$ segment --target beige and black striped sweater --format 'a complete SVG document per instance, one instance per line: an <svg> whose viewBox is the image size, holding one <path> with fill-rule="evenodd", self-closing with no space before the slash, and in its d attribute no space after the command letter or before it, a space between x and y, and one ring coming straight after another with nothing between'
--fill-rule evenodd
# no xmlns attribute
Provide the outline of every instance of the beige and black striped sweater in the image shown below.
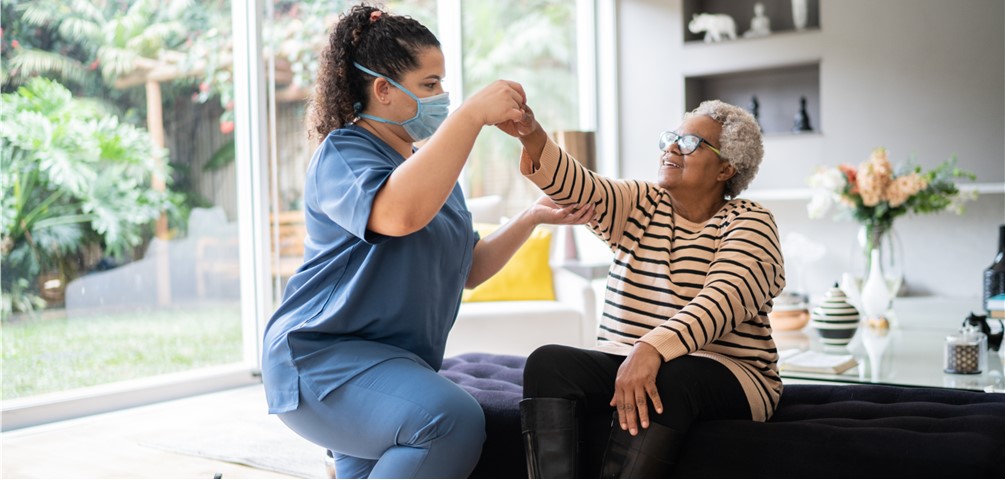
<svg viewBox="0 0 1005 480"><path fill-rule="evenodd" d="M748 399L754 421L765 421L771 416L783 390L776 363L778 358L767 317L774 297L784 288L784 269L776 225L770 212L755 202L733 198L705 223L694 223L676 215L668 193L654 183L608 179L588 170L549 141L541 155L539 169L526 176L560 205L594 203L598 218L588 225L614 251L614 260L608 276L603 312L598 331L598 350L627 356L635 342L643 341L655 347L666 361L688 354L711 358L723 364L738 378Z"/></svg>

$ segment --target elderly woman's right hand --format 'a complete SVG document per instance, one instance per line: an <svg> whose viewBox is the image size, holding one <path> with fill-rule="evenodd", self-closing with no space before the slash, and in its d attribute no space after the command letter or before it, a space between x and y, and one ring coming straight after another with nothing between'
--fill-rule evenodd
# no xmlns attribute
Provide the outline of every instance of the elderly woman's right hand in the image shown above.
<svg viewBox="0 0 1005 480"><path fill-rule="evenodd" d="M522 87L519 83L505 80L497 80L474 94L465 101L459 109L458 113L463 112L484 125L496 125L501 123L521 120L525 116L522 107L526 101L526 96Z"/></svg>
<svg viewBox="0 0 1005 480"><path fill-rule="evenodd" d="M495 125L496 127L511 136L522 139L534 133L542 128L536 119L532 109L526 103L522 105L523 115L521 119L503 122Z"/></svg>

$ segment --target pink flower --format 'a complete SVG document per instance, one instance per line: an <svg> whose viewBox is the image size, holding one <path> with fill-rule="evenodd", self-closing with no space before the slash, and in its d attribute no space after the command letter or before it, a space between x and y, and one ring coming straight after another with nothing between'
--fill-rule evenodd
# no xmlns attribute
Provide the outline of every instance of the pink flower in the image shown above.
<svg viewBox="0 0 1005 480"><path fill-rule="evenodd" d="M853 194L858 192L857 181L857 173L856 169L852 166L847 164L840 164L838 168L845 176L847 180L847 183L850 187L848 194Z"/></svg>

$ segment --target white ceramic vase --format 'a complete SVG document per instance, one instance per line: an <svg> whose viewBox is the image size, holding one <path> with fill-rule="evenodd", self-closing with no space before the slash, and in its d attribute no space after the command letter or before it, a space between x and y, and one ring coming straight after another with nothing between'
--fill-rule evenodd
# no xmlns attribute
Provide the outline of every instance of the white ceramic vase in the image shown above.
<svg viewBox="0 0 1005 480"><path fill-rule="evenodd" d="M891 297L886 280L883 274L879 249L873 249L871 252L871 258L869 274L860 292L860 301L863 315L866 320L877 320L885 318L886 313L890 305Z"/></svg>
<svg viewBox="0 0 1005 480"><path fill-rule="evenodd" d="M808 9L807 0L791 0L792 11L794 26L797 31L801 31L806 28L808 17Z"/></svg>

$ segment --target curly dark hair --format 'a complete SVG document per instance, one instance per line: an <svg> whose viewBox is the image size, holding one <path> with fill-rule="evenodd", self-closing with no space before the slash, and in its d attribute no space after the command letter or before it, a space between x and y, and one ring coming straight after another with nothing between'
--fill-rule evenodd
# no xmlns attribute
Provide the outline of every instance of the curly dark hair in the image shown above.
<svg viewBox="0 0 1005 480"><path fill-rule="evenodd" d="M307 119L309 137L320 142L332 131L351 123L357 118L358 110L353 106L358 103L365 109L369 100L368 86L375 78L354 67L353 61L400 82L404 74L418 67L418 54L427 47L440 47L439 41L426 27L410 17L389 14L378 8L364 3L353 7L343 13L329 36L329 42L321 54L319 70L314 94L308 102Z"/></svg>

